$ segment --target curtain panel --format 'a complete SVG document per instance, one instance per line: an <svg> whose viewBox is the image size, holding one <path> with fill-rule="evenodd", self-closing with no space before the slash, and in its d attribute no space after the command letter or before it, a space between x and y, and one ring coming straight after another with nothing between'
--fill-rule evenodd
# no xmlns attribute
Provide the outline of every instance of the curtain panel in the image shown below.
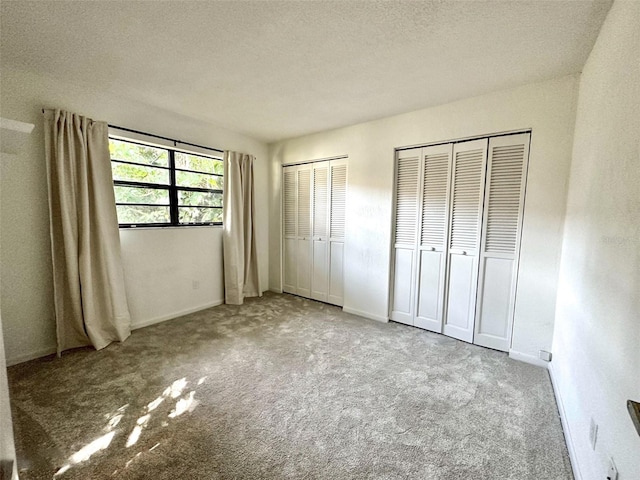
<svg viewBox="0 0 640 480"><path fill-rule="evenodd" d="M79 115L59 110L45 110L45 152L47 168L54 289L54 299L58 354L67 349L90 345L99 350L113 341L124 341L130 334L130 315L126 297L108 141L108 125Z"/></svg>
<svg viewBox="0 0 640 480"><path fill-rule="evenodd" d="M254 156L225 150L224 157L223 226L223 252L225 295L225 303L239 305L243 303L245 297L261 296L255 230L255 207L253 170Z"/></svg>

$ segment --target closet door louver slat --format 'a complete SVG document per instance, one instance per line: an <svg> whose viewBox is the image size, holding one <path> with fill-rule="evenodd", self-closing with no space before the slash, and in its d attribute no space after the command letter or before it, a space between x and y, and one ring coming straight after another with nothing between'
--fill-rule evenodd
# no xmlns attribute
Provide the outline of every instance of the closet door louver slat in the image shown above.
<svg viewBox="0 0 640 480"><path fill-rule="evenodd" d="M311 236L311 171L308 167L307 169L298 171L298 183L297 187L298 209L297 215L298 223L297 237L307 237Z"/></svg>
<svg viewBox="0 0 640 480"><path fill-rule="evenodd" d="M525 144L514 146L494 147L491 151L491 168L489 180L489 190L490 194L488 198L485 247L484 251L490 253L499 253L514 254L516 249L517 234L520 206L520 199L523 171Z"/></svg>
<svg viewBox="0 0 640 480"><path fill-rule="evenodd" d="M297 167L296 166L283 168L283 201L284 229L283 252L284 259L283 278L283 292L297 294L297 270L296 263L298 246L297 237Z"/></svg>
<svg viewBox="0 0 640 480"><path fill-rule="evenodd" d="M418 223L418 190L420 158L417 155L412 157L399 159L397 165L397 176L396 207L395 211L396 217L395 243L397 244L414 246L416 239L416 231Z"/></svg>
<svg viewBox="0 0 640 480"><path fill-rule="evenodd" d="M331 212L330 233L331 239L339 239L343 240L345 236L345 222L347 174L347 164L331 165Z"/></svg>
<svg viewBox="0 0 640 480"><path fill-rule="evenodd" d="M486 203L483 221L483 234L480 258L480 270L474 343L503 351L509 351L513 319L519 249L524 201L525 179L528 159L529 133L511 136L491 138L489 148L489 157L486 188Z"/></svg>
<svg viewBox="0 0 640 480"><path fill-rule="evenodd" d="M313 195L314 199L313 204L314 213L313 220L313 233L314 237L320 237L327 236L328 232L328 201L329 177L328 173L329 167L328 165L314 167L314 186Z"/></svg>
<svg viewBox="0 0 640 480"><path fill-rule="evenodd" d="M286 237L296 237L296 218L297 214L296 209L296 201L297 197L296 192L296 171L286 170L284 172L284 233Z"/></svg>
<svg viewBox="0 0 640 480"><path fill-rule="evenodd" d="M477 249L479 244L480 212L483 204L479 202L483 187L483 173L486 150L480 148L470 151L456 153L454 177L454 187L452 203L452 220L450 248L467 251Z"/></svg>
<svg viewBox="0 0 640 480"><path fill-rule="evenodd" d="M431 155L424 155L423 205L422 210L421 239L421 245L426 246L442 247L445 241L447 209L447 199L449 175L450 147L449 152L445 152Z"/></svg>

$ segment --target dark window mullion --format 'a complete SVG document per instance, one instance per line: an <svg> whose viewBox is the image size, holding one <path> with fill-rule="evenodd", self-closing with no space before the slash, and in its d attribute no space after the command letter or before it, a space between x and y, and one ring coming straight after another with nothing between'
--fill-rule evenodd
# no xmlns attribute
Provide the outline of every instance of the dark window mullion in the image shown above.
<svg viewBox="0 0 640 480"><path fill-rule="evenodd" d="M173 150L169 150L170 178L170 188L169 192L170 202L170 209L171 225L179 225L178 200L178 195L176 185L175 155L175 153Z"/></svg>
<svg viewBox="0 0 640 480"><path fill-rule="evenodd" d="M221 178L224 176L221 174L213 173L209 172L205 172L196 170L185 169L181 168L176 168L176 171L180 171L183 172L200 174L209 176L213 176Z"/></svg>
<svg viewBox="0 0 640 480"><path fill-rule="evenodd" d="M181 191L185 191L211 193L215 193L222 194L223 192L222 190L218 189L211 189L199 187L191 187L177 186L177 190Z"/></svg>
<svg viewBox="0 0 640 480"><path fill-rule="evenodd" d="M169 166L155 165L151 164L147 164L136 162L127 161L111 158L112 163L118 163L122 164L138 166L150 168L156 168L165 170L169 170L170 168Z"/></svg>
<svg viewBox="0 0 640 480"><path fill-rule="evenodd" d="M179 204L178 207L183 208L201 208L218 209L222 209L222 206L212 205L195 205Z"/></svg>
<svg viewBox="0 0 640 480"><path fill-rule="evenodd" d="M114 180L114 185L120 187L141 188L145 188L165 190L169 190L169 184L150 183L133 181L119 180Z"/></svg>
<svg viewBox="0 0 640 480"><path fill-rule="evenodd" d="M117 207L118 206L138 206L159 207L170 207L170 205L168 204L145 203L130 203L116 202Z"/></svg>
<svg viewBox="0 0 640 480"><path fill-rule="evenodd" d="M119 224L119 228L125 228L146 227L164 227L173 226L169 223L126 223L122 224L123 223Z"/></svg>

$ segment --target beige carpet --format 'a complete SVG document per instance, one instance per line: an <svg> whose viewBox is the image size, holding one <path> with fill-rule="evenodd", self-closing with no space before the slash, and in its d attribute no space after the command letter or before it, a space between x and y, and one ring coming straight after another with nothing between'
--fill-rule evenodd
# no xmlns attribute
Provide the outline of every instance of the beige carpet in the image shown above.
<svg viewBox="0 0 640 480"><path fill-rule="evenodd" d="M404 479L569 479L573 477L547 371L512 360L504 354L398 324L382 324L344 313L338 308L288 295L268 294L241 307L221 306L133 332L131 339L98 352L85 349L65 354L61 359L47 358L9 368L9 374L21 479L69 479Z"/></svg>

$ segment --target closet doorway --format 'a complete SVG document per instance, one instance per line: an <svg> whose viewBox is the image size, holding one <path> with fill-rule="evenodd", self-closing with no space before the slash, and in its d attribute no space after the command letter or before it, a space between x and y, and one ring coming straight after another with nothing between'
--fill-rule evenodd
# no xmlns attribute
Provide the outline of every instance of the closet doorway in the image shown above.
<svg viewBox="0 0 640 480"><path fill-rule="evenodd" d="M283 291L340 306L344 304L343 279L347 178L347 157L329 159L294 165L283 166Z"/></svg>
<svg viewBox="0 0 640 480"><path fill-rule="evenodd" d="M509 351L514 311L531 131L526 131L396 150L390 319L498 350Z"/></svg>

